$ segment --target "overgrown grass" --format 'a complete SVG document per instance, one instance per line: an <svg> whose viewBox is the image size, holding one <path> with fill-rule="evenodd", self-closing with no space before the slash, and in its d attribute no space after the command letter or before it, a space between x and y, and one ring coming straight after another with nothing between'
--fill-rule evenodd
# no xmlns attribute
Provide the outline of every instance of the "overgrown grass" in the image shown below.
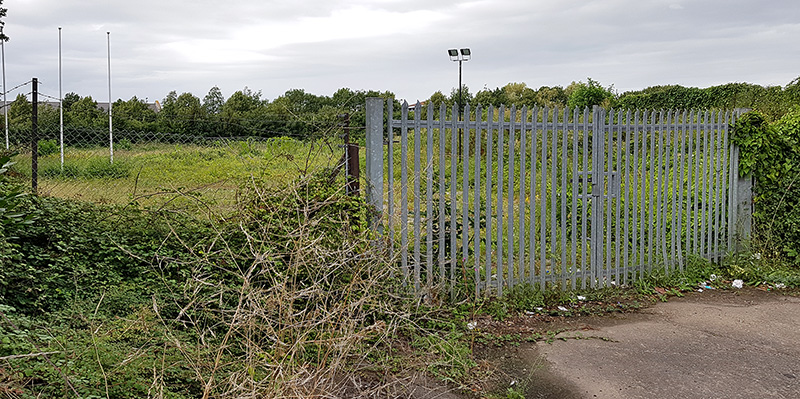
<svg viewBox="0 0 800 399"><path fill-rule="evenodd" d="M253 183L239 194L238 213L226 220L211 222L179 213L128 207L102 206L50 198L33 199L26 209L39 215L39 223L16 231L17 239L1 239L0 330L0 390L11 397L119 397L312 397L349 396L354 387L348 376L367 375L368 390L395 396L405 389L402 380L388 378L392 373L411 375L423 369L454 383L470 376L470 351L445 313L419 303L401 283L395 264L366 226L370 216L363 200L343 195L341 178L331 185L329 172L280 189ZM444 341L431 338L442 334Z"/></svg>
<svg viewBox="0 0 800 399"><path fill-rule="evenodd" d="M295 179L334 165L342 152L336 145L325 141L307 142L286 138L278 138L265 141L221 141L208 144L125 143L118 145L113 154L113 162L108 148L66 147L63 165L59 152L48 151L39 157L39 192L46 195L100 203L123 204L133 201L146 205L160 206L175 192L187 193L191 199L183 202L192 203L200 202L222 210L230 210L235 206L237 190L249 180L265 181L276 186L287 184ZM15 171L29 180L31 173L30 153L18 156Z"/></svg>

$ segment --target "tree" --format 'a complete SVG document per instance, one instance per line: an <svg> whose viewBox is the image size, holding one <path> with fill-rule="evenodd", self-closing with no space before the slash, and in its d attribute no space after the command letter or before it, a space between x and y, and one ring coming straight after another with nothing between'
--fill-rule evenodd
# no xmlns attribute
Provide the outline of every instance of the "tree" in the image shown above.
<svg viewBox="0 0 800 399"><path fill-rule="evenodd" d="M219 87L213 86L209 91L203 100L203 107L208 115L216 115L220 113L225 102L225 99Z"/></svg>
<svg viewBox="0 0 800 399"><path fill-rule="evenodd" d="M155 123L157 118L156 114L145 101L134 96L129 101L124 101L120 99L115 102L113 106L113 126L118 130L137 132L148 131L153 131L155 128Z"/></svg>
<svg viewBox="0 0 800 399"><path fill-rule="evenodd" d="M199 135L205 133L203 128L206 123L206 114L199 98L188 92L177 95L176 91L172 91L165 97L161 111L158 115L158 119L159 131L167 133L188 134Z"/></svg>
<svg viewBox="0 0 800 399"><path fill-rule="evenodd" d="M567 105L570 109L575 108L583 109L597 105L610 106L614 96L612 90L613 86L604 89L599 83L590 78L587 78L588 83L579 82L577 83L573 82L566 90L569 94Z"/></svg>
<svg viewBox="0 0 800 399"><path fill-rule="evenodd" d="M509 83L502 89L505 100L504 104L511 105L515 105L519 107L527 105L528 106L532 106L535 104L536 92L527 86L525 82L519 83L513 82L515 83Z"/></svg>
<svg viewBox="0 0 800 399"><path fill-rule="evenodd" d="M7 9L3 7L0 7L0 28L1 28L5 25L5 21L3 21L7 14ZM8 41L9 39L10 38L3 33L0 33L0 40L4 41ZM2 6L4 0L0 0L0 6Z"/></svg>
<svg viewBox="0 0 800 399"><path fill-rule="evenodd" d="M535 102L536 105L552 108L559 107L566 107L568 97L563 88L559 86L555 86L551 87L547 86L542 86L536 91Z"/></svg>
<svg viewBox="0 0 800 399"><path fill-rule="evenodd" d="M69 111L72 105L81 99L81 96L73 92L71 92L66 94L62 100L62 106L65 112Z"/></svg>
<svg viewBox="0 0 800 399"><path fill-rule="evenodd" d="M266 129L265 124L267 120L267 116L266 107L269 102L261 99L261 92L254 92L246 87L244 89L233 93L224 103L219 115L225 135L230 136L243 136L252 135L254 130L257 131Z"/></svg>
<svg viewBox="0 0 800 399"><path fill-rule="evenodd" d="M68 111L65 110L65 123L68 123L71 127L81 129L101 129L107 126L107 118L104 117L104 113L97 105L91 96L81 98L72 104L71 104Z"/></svg>
<svg viewBox="0 0 800 399"><path fill-rule="evenodd" d="M450 98L451 103L458 104L459 102L459 98L461 98L461 104L460 102L461 107L471 104L472 100L472 96L467 85L463 83L461 92L460 94L458 88L451 89L451 93Z"/></svg>
<svg viewBox="0 0 800 399"><path fill-rule="evenodd" d="M449 101L445 95L440 91L435 91L431 96L428 101L429 103L433 105L435 109L439 109L439 108L443 102L448 108L449 106Z"/></svg>

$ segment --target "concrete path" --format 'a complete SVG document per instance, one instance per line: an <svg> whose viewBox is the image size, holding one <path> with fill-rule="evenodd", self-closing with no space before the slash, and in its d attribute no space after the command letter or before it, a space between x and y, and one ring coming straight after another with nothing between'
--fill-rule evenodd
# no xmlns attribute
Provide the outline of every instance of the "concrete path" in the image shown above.
<svg viewBox="0 0 800 399"><path fill-rule="evenodd" d="M800 298L771 293L758 293L751 288L749 294L744 291L721 291L689 294L686 298L673 299L637 313L615 319L601 318L591 320L583 330L568 332L561 335L565 340L537 344L529 358L529 362L545 364L544 371L537 373L544 386L538 386L535 374L526 392L528 398L564 397L579 398L800 398ZM553 381L559 382L559 393L553 392Z"/></svg>

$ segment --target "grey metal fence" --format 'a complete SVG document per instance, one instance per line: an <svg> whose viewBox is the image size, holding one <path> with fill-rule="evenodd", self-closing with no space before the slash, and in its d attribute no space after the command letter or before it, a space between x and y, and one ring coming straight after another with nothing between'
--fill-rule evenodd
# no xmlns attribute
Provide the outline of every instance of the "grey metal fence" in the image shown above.
<svg viewBox="0 0 800 399"><path fill-rule="evenodd" d="M749 231L749 181L738 178L738 154L728 135L737 113L717 111L607 111L603 109L565 110L542 108L465 108L462 117L455 108L403 104L400 111L379 99L367 100L367 171L369 199L382 215L375 225L384 232L397 255L405 278L417 289L443 284L454 287L474 287L475 295L487 292L502 294L504 289L525 282L539 287L588 288L626 284L657 268L682 269L690 257L697 256L719 262Z"/></svg>

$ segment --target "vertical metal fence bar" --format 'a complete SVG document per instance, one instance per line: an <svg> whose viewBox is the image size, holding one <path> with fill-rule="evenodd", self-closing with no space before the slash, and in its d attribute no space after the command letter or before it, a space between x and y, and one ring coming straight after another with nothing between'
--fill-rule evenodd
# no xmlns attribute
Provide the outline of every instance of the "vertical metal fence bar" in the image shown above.
<svg viewBox="0 0 800 399"><path fill-rule="evenodd" d="M485 256L486 291L489 291L490 282L492 281L492 202L493 152L493 146L494 116L495 112L493 106L489 106L487 113L487 138L486 161L486 185L485 200L486 208L485 213L486 217L485 238L485 246L486 258Z"/></svg>
<svg viewBox="0 0 800 399"><path fill-rule="evenodd" d="M463 125L462 143L462 217L462 254L461 261L462 275L466 277L466 268L469 252L469 209L468 205L469 201L469 180L470 176L469 169L469 144L470 130L468 126L471 116L471 108L468 103L465 108L462 124Z"/></svg>
<svg viewBox="0 0 800 399"><path fill-rule="evenodd" d="M638 165L639 159L640 135L639 137L640 127L639 123L640 119L640 111L637 109L634 115L633 138L633 159L632 166L633 184L632 188L633 192L632 207L632 246L631 251L634 259L633 264L635 265L633 278L641 277L641 272L643 265L641 256L639 256L640 246L638 245L639 219L638 217L642 208L640 205L641 193L641 188L639 182L640 169Z"/></svg>
<svg viewBox="0 0 800 399"><path fill-rule="evenodd" d="M540 228L539 233L539 281L540 287L543 291L547 286L547 197L547 137L550 126L548 121L550 118L549 109L545 108L542 117L542 157L540 161L542 168L541 174L542 178L540 190L541 207L539 217L539 224Z"/></svg>
<svg viewBox="0 0 800 399"><path fill-rule="evenodd" d="M583 146L582 169L583 173L582 184L582 213L581 217L582 221L581 230L582 230L581 247L581 252L582 256L581 263L581 289L587 289L587 276L589 276L591 265L591 248L594 244L589 243L591 235L588 230L589 200L589 184L592 175L589 170L589 138L591 133L593 141L596 134L595 130L590 130L589 125L589 112L587 107L583 114Z"/></svg>
<svg viewBox="0 0 800 399"><path fill-rule="evenodd" d="M455 284L455 268L458 257L457 236L457 212L456 208L457 200L457 187L458 183L457 172L458 133L457 122L459 118L459 111L458 107L455 103L451 109L451 120L449 121L450 131L450 182L449 180L450 194L449 224L450 246L449 266L450 273L448 281L451 285Z"/></svg>
<svg viewBox="0 0 800 399"><path fill-rule="evenodd" d="M722 129L721 133L723 137L720 150L720 155L722 158L722 163L720 171L721 190L720 199L719 199L721 208L720 217L720 224L718 228L720 237L720 244L726 253L730 248L727 244L727 215L730 210L727 206L728 192L728 161L727 154L729 121L730 113L726 112L722 124Z"/></svg>
<svg viewBox="0 0 800 399"><path fill-rule="evenodd" d="M702 119L702 112L697 112L693 120L693 124L695 128L693 133L695 145L693 168L694 172L691 181L694 187L693 192L692 204L693 210L692 237L693 241L692 246L692 253L696 255L702 256L700 249L699 229L701 221L701 211L702 201L701 199L703 179L701 175L702 158L702 131L701 127Z"/></svg>
<svg viewBox="0 0 800 399"><path fill-rule="evenodd" d="M690 110L688 114L687 118L684 122L686 126L684 133L686 140L685 154L686 154L684 167L686 171L686 188L685 235L685 250L687 254L693 254L692 240L694 223L693 222L693 185L693 164L695 157L694 144L693 140L694 132L693 128L694 114L694 110Z"/></svg>
<svg viewBox="0 0 800 399"><path fill-rule="evenodd" d="M438 128L439 132L438 153L439 162L438 173L438 181L439 185L438 196L438 255L439 273L441 281L447 281L446 276L445 262L446 236L446 212L445 208L446 200L446 187L445 183L446 171L446 109L445 103L441 103L439 109Z"/></svg>
<svg viewBox="0 0 800 399"><path fill-rule="evenodd" d="M723 244L726 254L731 253L732 249L729 244L728 225L729 215L732 210L729 205L730 193L730 186L729 182L730 178L730 173L729 166L731 161L729 155L729 148L730 143L729 138L730 130L733 126L734 112L728 112L726 113L723 137L722 153L724 158L722 169L724 173L723 184L724 184L722 192L723 192L722 199L724 210L721 221L720 233L723 237L721 245Z"/></svg>
<svg viewBox="0 0 800 399"><path fill-rule="evenodd" d="M623 225L621 238L618 238L622 244L622 269L623 267L622 280L622 284L628 284L628 278L630 267L629 261L630 259L630 234L630 204L629 200L630 176L628 172L630 165L630 152L629 145L631 137L631 110L625 111L625 119L623 131L624 136L617 145L621 148L626 148L622 152L622 156L625 160L620 162L620 166L624 169L620 173L620 200L622 203L622 221L617 216L617 222Z"/></svg>
<svg viewBox="0 0 800 399"><path fill-rule="evenodd" d="M659 140L660 144L660 162L659 175L660 183L658 187L660 191L660 197L658 204L661 214L660 220L661 228L660 240L663 266L665 272L669 272L670 266L669 239L667 232L669 225L668 203L669 199L668 191L669 189L669 176L670 154L669 150L670 142L670 129L669 122L671 115L671 110L662 113L663 118L661 123Z"/></svg>
<svg viewBox="0 0 800 399"><path fill-rule="evenodd" d="M529 232L528 236L529 240L529 267L528 278L531 285L535 284L537 274L535 266L536 254L535 240L536 238L536 202L537 162L538 123L539 107L535 106L532 111L531 121L530 170L530 184L528 197L529 199Z"/></svg>
<svg viewBox="0 0 800 399"><path fill-rule="evenodd" d="M719 146L718 139L718 118L720 115L720 111L712 111L711 116L711 123L709 127L710 133L710 162L709 169L710 195L709 199L710 207L710 217L708 226L709 246L709 250L711 253L711 260L716 263L717 261L716 223L718 211L718 207L716 199L718 191L718 161L717 150Z"/></svg>
<svg viewBox="0 0 800 399"><path fill-rule="evenodd" d="M426 219L426 258L425 260L429 267L430 272L428 278L432 280L432 268L434 263L433 252L433 221L435 217L433 210L433 154L434 150L433 133L433 116L434 110L433 105L431 102L427 108L427 121L425 129L426 133L426 163L425 168L426 190L426 207L425 211Z"/></svg>
<svg viewBox="0 0 800 399"><path fill-rule="evenodd" d="M401 213L401 218L400 222L401 230L401 266L404 276L404 283L409 278L408 251L409 242L408 231L408 137L408 103L404 102L402 106L401 127L401 158L400 162L401 172L401 201L400 205ZM419 290L418 279L414 278L415 290Z"/></svg>
<svg viewBox="0 0 800 399"><path fill-rule="evenodd" d="M652 112L650 121L648 120L649 125L650 143L648 150L648 159L649 163L648 167L649 175L648 205L649 209L648 238L648 245L647 249L648 255L647 271L652 271L655 252L654 248L657 247L657 231L655 228L657 223L655 206L656 198L655 199L657 164L657 155L656 137L658 133L657 123L658 117L657 112Z"/></svg>
<svg viewBox="0 0 800 399"><path fill-rule="evenodd" d="M639 245L640 275L642 277L647 268L646 252L649 226L652 224L648 223L649 205L647 198L649 197L649 188L648 184L649 180L648 173L649 168L648 161L648 141L649 137L647 133L650 115L646 110L643 115L641 130L642 137L641 140L641 157L640 161L641 187L637 186L639 193L639 232L640 240Z"/></svg>
<svg viewBox="0 0 800 399"><path fill-rule="evenodd" d="M505 107L501 106L499 111L498 122L498 132L497 155L498 159L497 174L497 221L496 244L496 260L498 269L497 276L497 292L500 297L502 295L504 280L504 273L505 267L503 263L503 237L504 233L503 196L505 146L504 142L505 128Z"/></svg>
<svg viewBox="0 0 800 399"><path fill-rule="evenodd" d="M630 260L629 256L630 246L630 209L631 205L629 196L631 184L630 167L630 151L629 147L631 130L631 111L627 110L625 116L624 140L618 145L622 147L624 143L625 150L622 152L624 157L624 169L622 173L624 177L621 181L621 184L624 184L623 198L624 210L624 229L622 242L623 244L623 268L627 271L623 273L623 284L628 284L629 280Z"/></svg>
<svg viewBox="0 0 800 399"><path fill-rule="evenodd" d="M413 210L414 222L414 241L413 258L415 270L415 287L418 287L421 282L420 276L421 262L421 208L420 200L421 190L421 136L422 134L420 130L421 107L418 101L415 107L414 112L414 125L413 129L414 133L414 206ZM426 277L427 285L431 285L430 276L429 272Z"/></svg>
<svg viewBox="0 0 800 399"><path fill-rule="evenodd" d="M387 233L390 256L394 256L394 239L395 235L394 224L394 204L395 200L394 195L394 144L393 113L393 105L394 101L391 98L387 100L387 117L385 120L381 111L381 121L386 120L386 131L388 151L387 162L387 212L388 216L387 221ZM380 184L384 184L382 178Z"/></svg>
<svg viewBox="0 0 800 399"><path fill-rule="evenodd" d="M701 229L700 254L704 257L708 258L708 252L706 244L708 238L707 229L708 224L707 222L708 216L706 211L708 207L709 188L708 183L708 163L709 159L708 151L709 141L708 126L709 122L708 111L704 112L703 131L703 148L702 171L701 176L702 180L701 211Z"/></svg>
<svg viewBox="0 0 800 399"><path fill-rule="evenodd" d="M715 145L715 178L716 182L714 203L716 211L714 221L714 237L715 259L719 262L722 257L720 250L720 222L723 211L722 195L724 171L722 168L724 153L722 149L722 140L724 117L723 111L718 111L717 122L717 127Z"/></svg>
<svg viewBox="0 0 800 399"><path fill-rule="evenodd" d="M604 231L605 241L605 260L602 286L606 286L610 283L611 275L613 271L613 261L612 257L613 251L612 240L612 225L613 195L613 159L614 153L613 149L614 131L615 130L614 119L615 113L613 109L608 112L608 119L607 128L603 129L605 136L605 147L603 154L605 161L605 170L606 172L604 181L606 187L603 197L603 207L601 208L605 214L605 227ZM602 122L605 123L605 117Z"/></svg>
<svg viewBox="0 0 800 399"><path fill-rule="evenodd" d="M561 147L561 155L555 157L561 165L561 194L560 198L561 206L561 276L561 290L567 290L567 233L567 186L567 149L569 125L569 109L565 108L563 111Z"/></svg>
<svg viewBox="0 0 800 399"><path fill-rule="evenodd" d="M671 210L669 207L665 208L670 210L667 220L669 227L669 261L670 271L675 268L677 259L676 248L676 224L675 220L676 216L677 194L676 190L677 182L677 178L678 142L677 137L678 131L676 122L679 116L677 112L670 111L668 120L669 128L667 153L672 162L670 168L670 162L666 162L669 168L667 175L668 182L667 201L671 206Z"/></svg>
<svg viewBox="0 0 800 399"><path fill-rule="evenodd" d="M663 209L662 195L663 191L664 181L663 175L664 171L664 110L659 111L658 122L656 126L657 131L656 146L658 153L656 163L656 184L655 188L656 192L655 202L656 214L656 245L654 249L654 253L661 252L661 261L666 268L666 254L664 250L664 236Z"/></svg>
<svg viewBox="0 0 800 399"><path fill-rule="evenodd" d="M515 150L516 110L516 106L512 106L510 114L508 148L508 182L507 193L508 197L507 204L507 216L508 220L507 227L507 256L508 284L510 288L515 284L514 264L514 215L514 206L515 155Z"/></svg>
<svg viewBox="0 0 800 399"><path fill-rule="evenodd" d="M579 130L579 117L578 108L573 109L572 132L572 189L572 201L571 224L571 236L572 240L571 245L572 258L570 270L571 289L576 290L578 274L577 272L578 262L578 241L580 241L577 231L577 226L578 222L577 215L578 211L579 181L581 175L578 168L578 157L579 159L578 144L580 131Z"/></svg>
<svg viewBox="0 0 800 399"><path fill-rule="evenodd" d="M729 162L727 170L728 174L728 206L727 229L727 246L729 251L735 251L734 242L733 243L734 235L735 217L736 211L734 199L734 181L737 177L734 172L735 170L735 161L733 155L733 144L727 142L727 133L725 148ZM734 113L729 122L729 128L734 127L736 114Z"/></svg>
<svg viewBox="0 0 800 399"><path fill-rule="evenodd" d="M684 247L682 247L685 239L688 239L688 224L684 231L684 215L686 214L683 208L684 200L684 192L688 192L688 186L685 186L685 175L687 155L691 153L687 151L686 142L687 122L688 112L684 109L681 114L680 142L679 149L679 164L677 216L677 235L676 239L679 270L684 272ZM692 158L689 156L689 160Z"/></svg>
<svg viewBox="0 0 800 399"><path fill-rule="evenodd" d="M592 270L591 283L592 288L596 287L602 272L602 257L604 249L604 244L602 240L604 207L603 206L603 199L605 192L604 162L605 156L605 134L606 130L604 121L605 115L602 109L595 105L593 112L592 164L592 201L591 248L591 266Z"/></svg>
<svg viewBox="0 0 800 399"><path fill-rule="evenodd" d="M480 282L481 284L480 273L481 243L480 236L481 229L480 222L481 211L480 203L481 205L480 190L481 186L480 182L481 162L481 143L483 135L481 129L482 111L479 105L476 109L475 123L476 121L475 134L474 171L474 185L473 218L474 225L473 229L474 233L474 269L475 293L476 299L480 294Z"/></svg>
<svg viewBox="0 0 800 399"><path fill-rule="evenodd" d="M620 235L622 222L620 218L621 214L622 198L622 172L620 167L622 163L621 159L622 155L621 148L624 142L623 135L623 110L618 111L616 130L616 154L614 167L615 173L615 204L616 206L614 224L615 224L615 236L614 241L616 250L614 263L615 267L614 273L615 277L614 282L619 287L620 279L621 245L625 242Z"/></svg>
<svg viewBox="0 0 800 399"><path fill-rule="evenodd" d="M708 248L712 262L717 262L716 244L716 233L715 226L718 210L716 199L718 188L718 172L717 163L718 159L717 154L718 145L717 128L717 119L719 116L719 111L712 111L709 129L710 143L709 154L709 194L710 214L708 226L708 239L709 241Z"/></svg>
<svg viewBox="0 0 800 399"><path fill-rule="evenodd" d="M526 144L528 124L527 125L528 111L527 105L522 107L520 118L520 143L519 192L518 238L518 254L517 258L518 266L518 282L522 284L525 280L525 264L524 260L525 236L525 225L526 203L525 199L526 159Z"/></svg>
<svg viewBox="0 0 800 399"><path fill-rule="evenodd" d="M558 122L559 110L555 107L552 113L551 135L551 147L550 162L551 166L550 193L550 217L549 221L550 235L551 266L550 271L554 283L556 282L555 278L556 268L555 266L557 250L557 214L557 201L558 197L557 192L557 169L558 157L557 152L558 130Z"/></svg>
<svg viewBox="0 0 800 399"><path fill-rule="evenodd" d="M731 180L730 184L731 188L731 203L730 201L731 208L730 225L729 232L731 239L731 249L737 251L739 250L740 240L738 226L739 207L738 190L739 177L738 166L738 154L739 150L737 145L731 145L730 151L731 155Z"/></svg>
<svg viewBox="0 0 800 399"><path fill-rule="evenodd" d="M667 249L668 245L666 231L668 226L667 209L666 205L668 200L667 192L669 180L668 179L669 151L666 149L669 144L669 136L668 123L670 111L667 112L661 111L661 117L659 139L659 183L657 187L658 195L657 205L660 213L659 222L660 226L660 245L663 268L667 271L669 270L669 255Z"/></svg>

